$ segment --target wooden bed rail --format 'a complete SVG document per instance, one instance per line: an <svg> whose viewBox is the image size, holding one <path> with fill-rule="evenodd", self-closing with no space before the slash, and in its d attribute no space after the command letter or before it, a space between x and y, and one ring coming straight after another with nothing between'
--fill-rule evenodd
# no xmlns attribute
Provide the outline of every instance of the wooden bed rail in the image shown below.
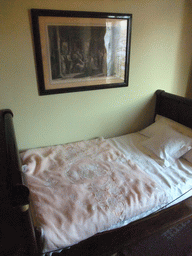
<svg viewBox="0 0 192 256"><path fill-rule="evenodd" d="M7 109L4 110L0 110L0 159L1 167L0 165L1 191L1 201L4 207L1 207L0 216L2 219L1 226L0 226L2 234L7 234L8 230L13 233L18 237L11 238L15 240L6 241L6 248L5 245L5 241L0 246L0 254L10 252L9 256L13 250L15 256L18 250L18 255L37 255L37 246L34 229L32 224L29 209L29 190L23 183L21 168L21 163L14 130L13 121L13 114L11 110ZM8 234L5 239L9 240L12 234Z"/></svg>

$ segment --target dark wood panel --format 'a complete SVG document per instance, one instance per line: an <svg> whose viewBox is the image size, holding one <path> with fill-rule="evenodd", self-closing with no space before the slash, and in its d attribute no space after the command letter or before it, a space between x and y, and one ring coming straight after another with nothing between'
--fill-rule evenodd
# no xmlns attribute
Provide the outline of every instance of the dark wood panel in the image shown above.
<svg viewBox="0 0 192 256"><path fill-rule="evenodd" d="M190 99L183 97L171 94L161 90L156 91L156 109L155 114L158 114L169 118L186 126L192 128L192 99Z"/></svg>
<svg viewBox="0 0 192 256"><path fill-rule="evenodd" d="M35 255L36 251L36 243L34 239L34 231L29 212L27 208L28 203L29 190L22 184L21 165L14 129L12 118L14 116L10 110L2 110L0 113L0 172L1 181L0 186L0 232L1 236L0 243L0 255L4 255L25 256Z"/></svg>

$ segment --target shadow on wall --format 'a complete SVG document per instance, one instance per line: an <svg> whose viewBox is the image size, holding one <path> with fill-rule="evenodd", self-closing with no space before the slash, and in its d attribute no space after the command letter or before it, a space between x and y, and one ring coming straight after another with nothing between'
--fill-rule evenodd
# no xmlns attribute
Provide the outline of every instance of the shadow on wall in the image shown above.
<svg viewBox="0 0 192 256"><path fill-rule="evenodd" d="M136 132L146 127L154 122L155 114L155 110L156 98L155 91L154 93L146 102L137 114L137 117L136 115L133 121L132 119L132 125L130 126L134 127L134 129L129 131L129 133L132 132Z"/></svg>
<svg viewBox="0 0 192 256"><path fill-rule="evenodd" d="M182 29L180 39L180 44L178 50L178 54L176 63L175 76L174 85L177 89L178 93L182 94L180 95L188 97L192 97L192 80L192 64L191 60L192 52L192 41L191 43L192 29L191 31L192 23L191 14L192 8L192 4L191 0L184 0L183 5L183 14ZM191 68L190 65L190 61L191 63Z"/></svg>
<svg viewBox="0 0 192 256"><path fill-rule="evenodd" d="M191 69L189 76L187 86L186 95L184 95L188 98L191 98L192 100L192 61L191 63L191 67L190 71Z"/></svg>

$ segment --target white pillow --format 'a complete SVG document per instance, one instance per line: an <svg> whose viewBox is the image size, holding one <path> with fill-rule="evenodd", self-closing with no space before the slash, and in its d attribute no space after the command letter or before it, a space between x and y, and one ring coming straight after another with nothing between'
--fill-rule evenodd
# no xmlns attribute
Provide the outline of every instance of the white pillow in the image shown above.
<svg viewBox="0 0 192 256"><path fill-rule="evenodd" d="M166 124L170 126L174 129L183 134L192 138L192 129L177 122L173 120L160 115L156 115L155 122L160 121L162 123Z"/></svg>
<svg viewBox="0 0 192 256"><path fill-rule="evenodd" d="M150 138L142 142L142 145L150 150L156 155L160 158L169 162L169 163L173 163L174 161L182 156L189 151L192 147L192 139L174 130L169 126L167 125L163 125L165 126L161 126L161 130L160 131Z"/></svg>
<svg viewBox="0 0 192 256"><path fill-rule="evenodd" d="M158 121L150 125L144 129L138 132L141 134L146 136L150 138L156 135L158 135L158 133L161 133L162 129L164 129L165 124L160 121Z"/></svg>
<svg viewBox="0 0 192 256"><path fill-rule="evenodd" d="M192 148L191 150L187 152L187 153L182 156L182 158L186 159L188 162L192 163Z"/></svg>
<svg viewBox="0 0 192 256"><path fill-rule="evenodd" d="M168 118L164 117L160 115L156 115L155 121L156 122L152 124L139 132L139 133L148 137L151 137L159 133L164 125L168 125L174 129L175 130L183 134L192 138L192 129L172 120Z"/></svg>

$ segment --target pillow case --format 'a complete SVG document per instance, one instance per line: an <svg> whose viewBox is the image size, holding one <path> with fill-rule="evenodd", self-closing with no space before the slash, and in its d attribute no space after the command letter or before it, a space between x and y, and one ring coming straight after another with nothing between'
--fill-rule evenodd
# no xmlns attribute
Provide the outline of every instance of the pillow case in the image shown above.
<svg viewBox="0 0 192 256"><path fill-rule="evenodd" d="M175 121L173 120L160 115L156 115L155 122L159 121L159 122L169 125L174 129L183 134L192 138L192 129Z"/></svg>
<svg viewBox="0 0 192 256"><path fill-rule="evenodd" d="M140 134L145 135L145 136L150 138L151 137L156 136L154 135L158 135L158 133L162 133L161 132L164 128L165 124L163 122L159 121L156 122L152 124L140 131L139 132Z"/></svg>
<svg viewBox="0 0 192 256"><path fill-rule="evenodd" d="M188 136L192 138L192 129L170 119L162 116L160 115L156 115L155 122L149 126L139 132L139 133L148 137L151 137L155 135L161 131L162 128L163 130L163 125L168 125L174 129L175 130L181 133L186 136Z"/></svg>
<svg viewBox="0 0 192 256"><path fill-rule="evenodd" d="M161 127L159 131L157 131L155 135L141 143L142 145L152 151L155 155L164 160L170 163L174 163L176 159L180 158L182 156L189 151L192 147L192 138L190 138L176 131L169 126L164 124L164 125L159 126Z"/></svg>

